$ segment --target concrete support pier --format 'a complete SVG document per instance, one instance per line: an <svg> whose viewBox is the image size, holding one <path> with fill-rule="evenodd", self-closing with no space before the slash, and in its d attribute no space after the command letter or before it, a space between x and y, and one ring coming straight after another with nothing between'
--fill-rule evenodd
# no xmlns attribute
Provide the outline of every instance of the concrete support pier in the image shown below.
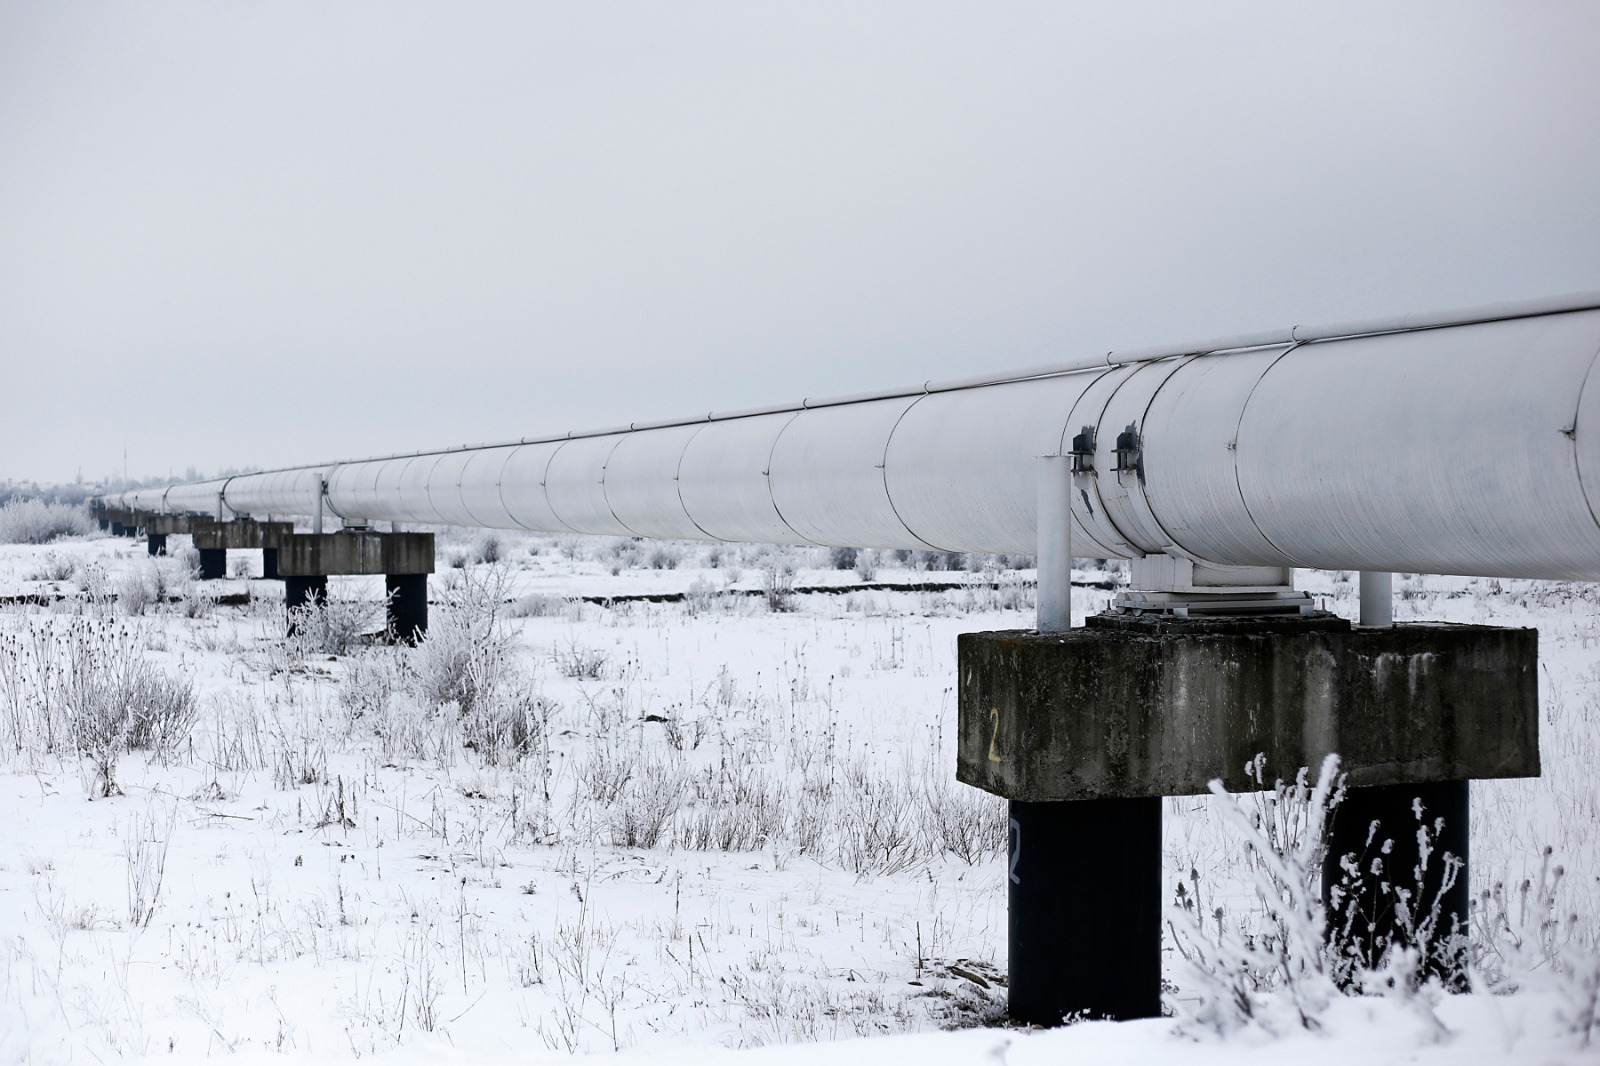
<svg viewBox="0 0 1600 1066"><path fill-rule="evenodd" d="M148 551L150 556L164 556L168 554L168 537L174 534L188 534L192 530L190 516L165 513L156 513L145 516L142 523L146 531Z"/></svg>
<svg viewBox="0 0 1600 1066"><path fill-rule="evenodd" d="M432 533L387 533L368 530L344 530L332 533L291 534L279 540L278 568L286 583L286 603L292 607L304 602L303 596L313 593L325 597L328 575L384 575L387 595L386 627L391 640L414 643L427 634L427 575L434 571L434 541Z"/></svg>
<svg viewBox="0 0 1600 1066"><path fill-rule="evenodd" d="M268 551L275 552L281 539L293 533L292 522L259 522L245 516L231 521L222 522L201 518L189 519L190 531L196 548L201 554L201 578L208 580L226 576L226 556L229 549L241 550L259 549L263 552L264 576Z"/></svg>
<svg viewBox="0 0 1600 1066"><path fill-rule="evenodd" d="M1353 798L1333 821L1331 870L1344 850L1360 851L1374 816L1388 825L1403 810L1406 824L1382 832L1394 841L1385 869L1416 866L1414 797L1421 796L1425 818L1444 817L1431 861L1443 872L1445 852L1465 864L1465 780L1538 775L1537 631L1434 623L1363 629L1327 614L1182 618L1105 613L1074 630L971 633L958 636L958 779L1012 801L1012 921L1027 915L1027 930L1011 929L1014 1017L1051 1025L1068 1016L1139 1018L1159 1010L1160 908L1145 901L1146 886L1160 883L1160 797L1203 794L1217 777L1236 793L1257 788L1243 767L1261 752L1269 775L1288 779L1337 752ZM1386 909L1366 903L1350 944L1382 947L1396 939L1392 896ZM1465 868L1441 901L1442 925L1465 911ZM1124 845L1144 850L1142 858L1119 851Z"/></svg>

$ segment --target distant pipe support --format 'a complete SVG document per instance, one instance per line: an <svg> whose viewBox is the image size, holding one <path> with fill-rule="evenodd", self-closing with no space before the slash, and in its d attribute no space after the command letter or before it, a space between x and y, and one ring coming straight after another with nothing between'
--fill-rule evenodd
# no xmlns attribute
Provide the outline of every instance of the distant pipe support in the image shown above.
<svg viewBox="0 0 1600 1066"><path fill-rule="evenodd" d="M1071 455L1045 455L1037 460L1038 482L1036 560L1037 570L1037 630L1042 633L1060 633L1071 629L1071 536L1072 514L1071 503L1072 481Z"/></svg>
<svg viewBox="0 0 1600 1066"><path fill-rule="evenodd" d="M426 636L428 621L427 574L406 574L402 575L385 575L387 606L387 628L391 641L415 645Z"/></svg>
<svg viewBox="0 0 1600 1066"><path fill-rule="evenodd" d="M227 555L227 548L202 548L197 551L199 558L198 575L199 580L218 580L226 577Z"/></svg>
<svg viewBox="0 0 1600 1066"><path fill-rule="evenodd" d="M1386 572L1360 571L1359 580L1359 624L1364 627L1386 628L1393 626L1393 573Z"/></svg>

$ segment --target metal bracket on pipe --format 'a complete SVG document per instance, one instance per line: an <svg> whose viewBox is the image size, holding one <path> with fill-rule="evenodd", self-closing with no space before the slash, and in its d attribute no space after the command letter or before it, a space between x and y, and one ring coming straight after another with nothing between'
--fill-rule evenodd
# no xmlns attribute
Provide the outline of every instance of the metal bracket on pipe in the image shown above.
<svg viewBox="0 0 1600 1066"><path fill-rule="evenodd" d="M1316 613L1315 603L1308 593L1289 588L1240 592L1164 592L1124 591L1115 597L1111 608L1113 612L1137 615L1157 614L1178 617L1252 615L1306 615Z"/></svg>
<svg viewBox="0 0 1600 1066"><path fill-rule="evenodd" d="M1292 589L1290 569L1279 567L1243 567L1221 566L1174 555L1151 555L1131 561L1130 588L1114 597L1111 611L1136 615L1157 614L1178 617L1229 615L1306 614L1315 612L1314 600L1307 593Z"/></svg>

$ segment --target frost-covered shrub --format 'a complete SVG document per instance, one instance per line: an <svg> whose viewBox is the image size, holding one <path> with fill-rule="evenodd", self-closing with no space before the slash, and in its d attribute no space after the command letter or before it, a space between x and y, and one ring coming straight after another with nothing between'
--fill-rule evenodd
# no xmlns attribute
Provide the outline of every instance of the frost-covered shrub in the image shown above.
<svg viewBox="0 0 1600 1066"><path fill-rule="evenodd" d="M1334 979L1343 987L1357 986L1375 972L1407 967L1407 960L1386 958L1399 946L1374 926L1370 907L1393 915L1395 937L1406 947L1415 949L1419 968L1410 984L1419 985L1430 975L1459 975L1468 951L1468 929L1443 928L1442 902L1464 871L1465 860L1442 850L1436 845L1444 826L1443 818L1426 819L1423 804L1414 798L1411 811L1416 824L1393 833L1376 821L1369 825L1363 850L1338 856L1340 880L1329 888L1329 922L1344 950L1330 959ZM1394 836L1414 835L1419 846L1418 863L1410 871L1392 866Z"/></svg>
<svg viewBox="0 0 1600 1066"><path fill-rule="evenodd" d="M512 686L502 684L484 698L479 698L470 712L462 713L460 719L463 746L476 752L488 765L514 765L530 754L543 750L548 740L548 726L557 706L541 696L524 690L508 691Z"/></svg>
<svg viewBox="0 0 1600 1066"><path fill-rule="evenodd" d="M188 581L181 587L180 600L184 616L191 619L205 618L210 616L216 605L216 597L210 590L197 581Z"/></svg>
<svg viewBox="0 0 1600 1066"><path fill-rule="evenodd" d="M840 820L838 858L843 867L859 875L895 873L913 866L926 856L919 833L916 793L908 774L885 772L864 761L858 761L845 767L837 809Z"/></svg>
<svg viewBox="0 0 1600 1066"><path fill-rule="evenodd" d="M26 576L25 581L46 581L63 582L71 580L78 574L79 569L77 561L68 556L51 551L43 557L33 571Z"/></svg>
<svg viewBox="0 0 1600 1066"><path fill-rule="evenodd" d="M121 753L138 748L169 755L191 733L198 710L191 682L160 673L142 653L137 633L126 628L89 623L70 626L66 646L68 674L63 699L72 741L78 753L89 759L95 770L95 787L102 797L120 792L114 776Z"/></svg>
<svg viewBox="0 0 1600 1066"><path fill-rule="evenodd" d="M703 577L697 577L690 585L683 596L687 613L692 617L697 617L712 611L724 601L724 591Z"/></svg>
<svg viewBox="0 0 1600 1066"><path fill-rule="evenodd" d="M355 655L346 660L344 674L338 687L338 702L352 720L374 719L383 714L393 693L401 687L400 673L392 656L373 653Z"/></svg>
<svg viewBox="0 0 1600 1066"><path fill-rule="evenodd" d="M281 791L288 791L302 785L323 784L328 781L328 746L332 739L327 708L319 702L309 702L291 690L271 699L266 710L267 760L273 772L274 786Z"/></svg>
<svg viewBox="0 0 1600 1066"><path fill-rule="evenodd" d="M315 600L287 610L288 650L293 657L302 658L312 655L345 655L363 643L367 634L375 629L384 609L383 601L364 598Z"/></svg>
<svg viewBox="0 0 1600 1066"><path fill-rule="evenodd" d="M494 532L486 532L477 542L475 546L475 554L479 562L493 564L501 561L505 554L501 536Z"/></svg>
<svg viewBox="0 0 1600 1066"><path fill-rule="evenodd" d="M428 634L409 654L411 689L421 706L451 708L464 745L492 765L512 765L537 749L547 749L547 726L557 706L542 698L512 653L512 634L500 625L500 611L511 576L500 564L466 572L445 591Z"/></svg>
<svg viewBox="0 0 1600 1066"><path fill-rule="evenodd" d="M476 703L481 690L491 682L494 652L472 627L446 616L433 619L426 635L416 646L410 657L415 692L424 703L432 706L453 703L464 712L470 712Z"/></svg>
<svg viewBox="0 0 1600 1066"><path fill-rule="evenodd" d="M1261 914L1254 929L1203 897L1199 874L1191 869L1189 884L1179 883L1176 902L1167 909L1167 923L1197 1003L1174 999L1171 1004L1181 1017L1222 1034L1252 1025L1280 1034L1298 1028L1317 1029L1320 1017L1337 993L1325 946L1327 921L1321 893L1326 821L1344 793L1337 755L1328 755L1313 787L1303 767L1292 784L1282 782L1244 802L1226 792L1219 780L1211 781L1212 809L1224 829L1240 841ZM1249 767L1257 782L1264 785L1264 758L1259 756Z"/></svg>
<svg viewBox="0 0 1600 1066"><path fill-rule="evenodd" d="M43 544L63 536L88 534L95 526L83 507L60 503L53 503L34 498L26 499L13 498L0 507L0 543L15 544Z"/></svg>
<svg viewBox="0 0 1600 1066"><path fill-rule="evenodd" d="M617 576L623 571L637 568L640 564L640 545L631 538L618 538L611 541L607 547L600 553L600 561L613 576Z"/></svg>
<svg viewBox="0 0 1600 1066"><path fill-rule="evenodd" d="M875 550L863 549L858 552L854 561L853 567L859 580L865 583L876 580L879 562L879 556Z"/></svg>
<svg viewBox="0 0 1600 1066"><path fill-rule="evenodd" d="M600 679L605 676L609 658L604 650L582 646L573 641L569 641L565 648L556 648L552 653L552 659L559 673L564 677L576 679Z"/></svg>
<svg viewBox="0 0 1600 1066"><path fill-rule="evenodd" d="M528 593L513 602L508 609L509 616L515 618L542 617L553 617L565 615L570 602L567 598L557 595L541 593Z"/></svg>
<svg viewBox="0 0 1600 1066"><path fill-rule="evenodd" d="M170 555L177 565L179 572L198 579L200 558L198 550L191 543L183 545Z"/></svg>
<svg viewBox="0 0 1600 1066"><path fill-rule="evenodd" d="M795 570L791 563L775 554L769 554L763 558L761 569L761 591L768 609L775 613L792 611L794 607L793 593L795 578Z"/></svg>
<svg viewBox="0 0 1600 1066"><path fill-rule="evenodd" d="M962 569L962 554L957 552L951 552L923 550L910 553L910 561L913 569L917 571L956 571Z"/></svg>
<svg viewBox="0 0 1600 1066"><path fill-rule="evenodd" d="M127 866L127 889L129 922L134 928L148 928L160 898L168 849L176 822L178 810L176 804L165 812L165 818L158 815L159 801L153 801L142 819L136 817L132 819L124 836L124 855Z"/></svg>
<svg viewBox="0 0 1600 1066"><path fill-rule="evenodd" d="M678 820L677 837L680 846L691 850L748 851L761 849L784 835L788 816L788 806L782 781L757 765L709 767L691 780L690 802Z"/></svg>
<svg viewBox="0 0 1600 1066"><path fill-rule="evenodd" d="M608 829L613 846L647 849L656 847L677 813L688 789L686 772L681 763L660 759L645 758L618 790L611 808Z"/></svg>
<svg viewBox="0 0 1600 1066"><path fill-rule="evenodd" d="M652 547L649 555L648 562L651 569L660 570L673 570L677 568L682 559L682 551L675 545L658 543Z"/></svg>
<svg viewBox="0 0 1600 1066"><path fill-rule="evenodd" d="M142 616L161 599L160 575L154 566L137 567L123 575L117 582L116 595L117 602L122 611L130 616Z"/></svg>
<svg viewBox="0 0 1600 1066"><path fill-rule="evenodd" d="M1553 848L1545 846L1537 879L1526 878L1511 891L1502 881L1483 891L1473 910L1472 975L1477 985L1502 994L1527 989L1553 993L1560 1003L1557 1018L1577 1046L1587 1048L1600 1032L1600 930L1566 899L1567 871L1555 861Z"/></svg>
<svg viewBox="0 0 1600 1066"><path fill-rule="evenodd" d="M853 570L857 564L858 551L854 548L846 547L834 547L828 550L828 565L834 570Z"/></svg>
<svg viewBox="0 0 1600 1066"><path fill-rule="evenodd" d="M930 765L924 775L919 802L920 827L927 849L933 853L948 853L970 866L1003 852L1007 845L1008 815L1004 801L980 790L951 781L944 768Z"/></svg>
<svg viewBox="0 0 1600 1066"><path fill-rule="evenodd" d="M36 756L78 754L90 759L95 771L95 786L102 796L116 792L115 770L119 756L129 749L142 749L169 756L189 735L197 712L190 682L164 674L146 657L144 634L121 623L81 617L42 620L0 638L0 736L14 753Z"/></svg>

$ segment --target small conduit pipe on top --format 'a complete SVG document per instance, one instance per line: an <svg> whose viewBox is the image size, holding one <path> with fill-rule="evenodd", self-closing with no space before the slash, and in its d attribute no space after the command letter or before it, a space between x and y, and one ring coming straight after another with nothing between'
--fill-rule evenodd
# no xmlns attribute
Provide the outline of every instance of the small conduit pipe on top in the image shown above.
<svg viewBox="0 0 1600 1066"><path fill-rule="evenodd" d="M1036 561L1037 571L1036 626L1040 633L1061 633L1071 628L1071 574L1072 480L1071 455L1045 455L1037 460L1039 484L1038 499Z"/></svg>
<svg viewBox="0 0 1600 1066"><path fill-rule="evenodd" d="M1360 571L1359 576L1359 624L1364 627L1387 628L1393 626L1393 573L1386 572Z"/></svg>

